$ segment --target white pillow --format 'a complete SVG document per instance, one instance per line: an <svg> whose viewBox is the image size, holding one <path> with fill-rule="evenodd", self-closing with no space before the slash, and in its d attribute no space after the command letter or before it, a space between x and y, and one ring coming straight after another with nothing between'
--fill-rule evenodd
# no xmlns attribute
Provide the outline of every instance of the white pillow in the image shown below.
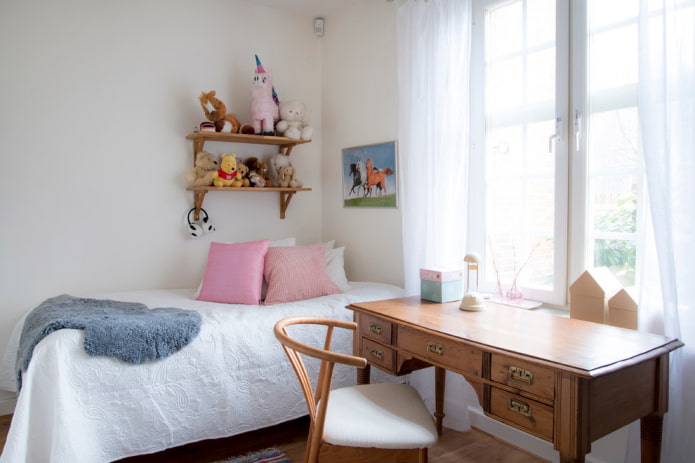
<svg viewBox="0 0 695 463"><path fill-rule="evenodd" d="M351 288L346 277L344 266L344 253L345 247L343 246L326 252L326 269L331 279L340 289L343 292L349 291Z"/></svg>
<svg viewBox="0 0 695 463"><path fill-rule="evenodd" d="M270 247L291 246L295 246L296 244L296 238L292 237L288 238L287 238L280 240L275 240L271 241L270 246Z"/></svg>

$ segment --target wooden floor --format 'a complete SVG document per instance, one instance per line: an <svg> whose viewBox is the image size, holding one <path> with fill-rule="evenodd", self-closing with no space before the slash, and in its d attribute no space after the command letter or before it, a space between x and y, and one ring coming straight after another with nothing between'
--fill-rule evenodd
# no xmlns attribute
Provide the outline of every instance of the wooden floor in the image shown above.
<svg viewBox="0 0 695 463"><path fill-rule="evenodd" d="M133 457L121 460L120 463L209 463L269 447L277 447L284 451L293 462L302 463L308 425L308 418L302 418L273 427L224 439L203 441L149 455ZM545 461L506 444L487 434L475 429L467 432L461 432L445 429L437 444L429 452L429 463L489 463L493 462L516 463L540 463ZM4 446L12 415L0 416L0 443Z"/></svg>

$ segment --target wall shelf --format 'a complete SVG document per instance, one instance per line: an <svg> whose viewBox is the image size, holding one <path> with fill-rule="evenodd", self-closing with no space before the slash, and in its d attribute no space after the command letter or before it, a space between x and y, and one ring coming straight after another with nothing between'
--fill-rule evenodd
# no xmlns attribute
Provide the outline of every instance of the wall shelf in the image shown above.
<svg viewBox="0 0 695 463"><path fill-rule="evenodd" d="M211 132L195 132L188 135L185 139L193 140L194 146L193 160L195 164L195 157L198 152L203 150L204 145L206 141L228 142L252 144L273 145L279 147L279 152L289 156L294 146L310 142L311 140L292 139L292 138L272 136L253 135Z"/></svg>
<svg viewBox="0 0 695 463"><path fill-rule="evenodd" d="M193 160L194 167L197 153L203 150L206 141L210 141L268 145L278 146L279 153L289 156L294 146L312 141L284 137L238 134L210 132L195 132L190 134L185 138L194 141ZM217 191L230 192L237 191L260 192L278 192L280 199L280 218L284 219L287 208L295 193L301 191L311 191L311 188L253 187L226 187L204 186L191 186L186 189L194 193L194 219L199 221L202 205L206 194L210 191Z"/></svg>
<svg viewBox="0 0 695 463"><path fill-rule="evenodd" d="M194 216L194 220L199 220L199 212L202 207L203 202L206 195L209 191L224 191L228 192L233 191L264 192L279 192L280 196L280 218L284 220L286 210L294 194L299 191L311 191L311 188L292 188L270 187L225 187L203 186L191 186L186 189L194 192L194 205L195 209Z"/></svg>

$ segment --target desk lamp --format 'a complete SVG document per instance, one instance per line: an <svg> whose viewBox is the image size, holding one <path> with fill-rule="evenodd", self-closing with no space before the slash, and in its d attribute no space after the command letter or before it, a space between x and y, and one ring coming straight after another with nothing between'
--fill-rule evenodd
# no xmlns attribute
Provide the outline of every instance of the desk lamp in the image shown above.
<svg viewBox="0 0 695 463"><path fill-rule="evenodd" d="M480 257L477 253L470 253L465 256L464 261L467 265L466 291L460 305L460 310L473 311L477 311L486 310L485 301L478 291L478 280ZM473 272L475 275L475 284L473 289L471 285L471 277Z"/></svg>

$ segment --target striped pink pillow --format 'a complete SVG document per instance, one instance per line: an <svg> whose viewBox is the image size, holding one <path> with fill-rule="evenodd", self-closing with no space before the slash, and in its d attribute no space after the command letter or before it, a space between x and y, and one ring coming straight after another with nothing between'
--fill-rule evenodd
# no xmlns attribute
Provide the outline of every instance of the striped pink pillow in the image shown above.
<svg viewBox="0 0 695 463"><path fill-rule="evenodd" d="M198 300L212 302L255 305L260 304L263 273L264 258L271 240L267 239L258 241L241 243L219 243L211 242L205 274Z"/></svg>
<svg viewBox="0 0 695 463"><path fill-rule="evenodd" d="M316 243L308 246L279 247L269 248L266 254L265 261L264 275L268 284L268 288L265 300L265 305L303 300L342 292L331 279L326 269L325 255L326 247L324 243Z"/></svg>

